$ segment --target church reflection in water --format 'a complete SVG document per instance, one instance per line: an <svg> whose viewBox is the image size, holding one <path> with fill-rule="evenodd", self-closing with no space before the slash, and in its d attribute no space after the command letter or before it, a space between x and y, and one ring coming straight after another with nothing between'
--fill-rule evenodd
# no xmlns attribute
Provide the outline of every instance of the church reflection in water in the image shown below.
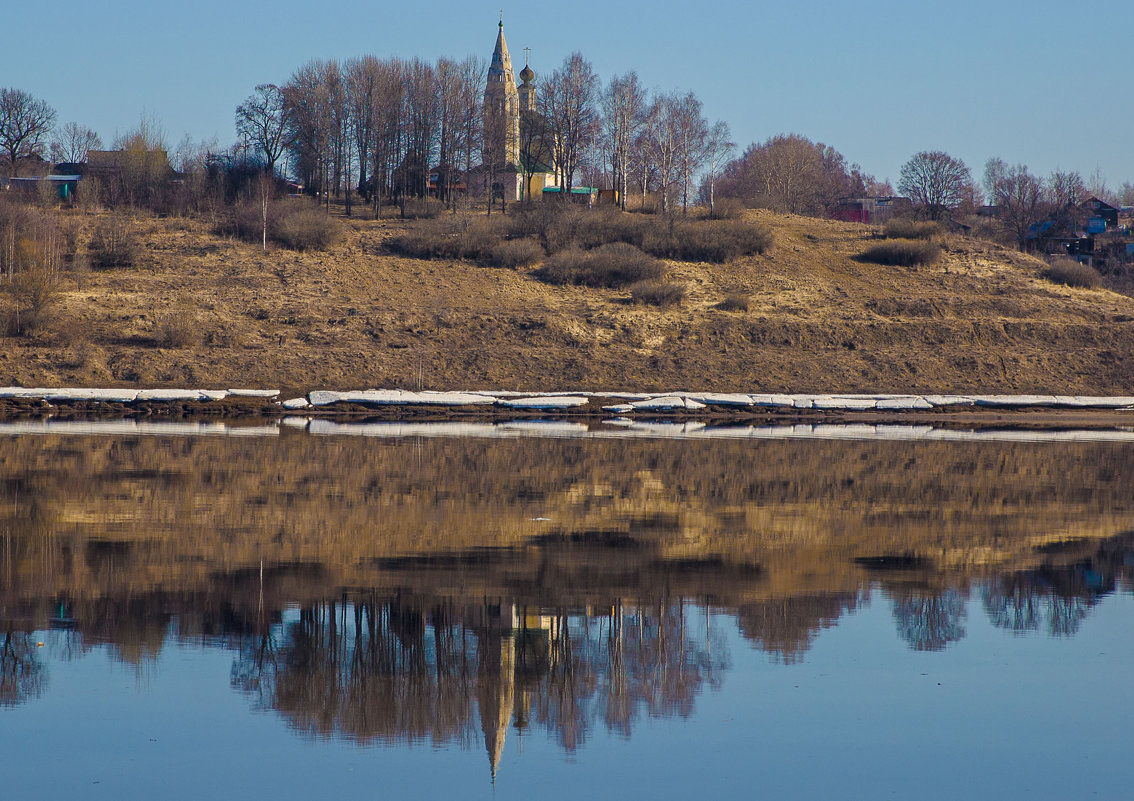
<svg viewBox="0 0 1134 801"><path fill-rule="evenodd" d="M423 606L400 599L330 602L291 611L268 630L239 636L232 683L253 698L258 706L280 712L297 730L318 735L338 735L361 741L467 742L481 734L494 772L510 728L518 738L533 727L553 733L564 749L578 749L596 724L627 735L639 715L689 715L701 689L719 682L728 666L728 653L703 609L677 603L630 609L618 604L606 609L565 610L551 615L513 604L487 603L463 606L448 602Z"/></svg>

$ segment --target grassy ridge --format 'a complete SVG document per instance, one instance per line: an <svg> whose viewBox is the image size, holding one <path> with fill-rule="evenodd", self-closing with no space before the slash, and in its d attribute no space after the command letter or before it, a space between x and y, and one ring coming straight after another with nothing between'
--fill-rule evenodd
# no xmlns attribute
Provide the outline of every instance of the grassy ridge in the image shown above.
<svg viewBox="0 0 1134 801"><path fill-rule="evenodd" d="M870 227L755 211L738 220L674 224L737 227L739 241L763 241L764 247L717 261L661 257L667 290L662 286L586 280L549 284L536 274L552 262L540 236L565 237L554 225L541 234L538 217L518 240L484 236L475 256L450 251L423 258L394 251L393 244L436 224L474 230L513 222L479 217L415 221L340 219L341 235L324 250L262 249L199 219L137 217L129 223L137 244L132 265L62 272L49 320L32 333L0 337L0 382L28 385L262 385L291 389L382 386L513 389L667 389L681 387L727 391L939 391L1129 393L1134 386L1134 299L1105 290L1062 286L1044 278L1045 263L978 240L944 237L938 260L915 269L866 263L859 258L878 239ZM594 251L599 227L660 232L657 222L595 217L566 231L577 252ZM75 216L81 243L103 221L97 216ZM0 315L11 313L11 294L1 294Z"/></svg>

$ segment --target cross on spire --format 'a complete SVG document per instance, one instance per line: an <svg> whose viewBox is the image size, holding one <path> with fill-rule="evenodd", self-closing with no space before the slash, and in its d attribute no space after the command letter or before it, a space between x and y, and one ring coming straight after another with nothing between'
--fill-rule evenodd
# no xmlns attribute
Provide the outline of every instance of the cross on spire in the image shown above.
<svg viewBox="0 0 1134 801"><path fill-rule="evenodd" d="M531 48L527 47L522 49L525 54L525 66L528 66L530 57Z"/></svg>
<svg viewBox="0 0 1134 801"><path fill-rule="evenodd" d="M503 9L500 9L500 17L499 26L501 30L503 26Z"/></svg>

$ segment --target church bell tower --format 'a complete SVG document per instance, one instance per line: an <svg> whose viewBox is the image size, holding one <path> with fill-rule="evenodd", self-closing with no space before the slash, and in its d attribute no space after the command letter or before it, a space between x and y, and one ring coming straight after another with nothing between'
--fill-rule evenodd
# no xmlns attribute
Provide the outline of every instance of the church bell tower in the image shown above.
<svg viewBox="0 0 1134 801"><path fill-rule="evenodd" d="M485 159L501 165L518 165L520 161L520 120L519 97L511 60L503 32L503 24L501 20L491 63L488 69L484 105Z"/></svg>

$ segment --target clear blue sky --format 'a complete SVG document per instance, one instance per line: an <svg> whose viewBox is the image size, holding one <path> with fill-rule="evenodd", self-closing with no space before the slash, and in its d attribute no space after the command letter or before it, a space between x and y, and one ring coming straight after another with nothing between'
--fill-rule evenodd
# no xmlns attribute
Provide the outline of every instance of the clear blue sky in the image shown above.
<svg viewBox="0 0 1134 801"><path fill-rule="evenodd" d="M902 162L918 150L941 149L964 159L979 179L985 160L994 155L1045 174L1058 167L1088 174L1100 168L1112 187L1134 179L1134 103L1126 96L1129 43L1134 36L1134 3L1084 4L1046 0L956 0L950 4L886 0L859 4L837 0L789 3L779 0L627 3L562 0L504 5L506 36L514 58L522 62L522 47L532 47L532 68L547 73L574 49L583 52L603 78L635 68L648 87L695 90L711 119L727 119L740 146L782 132L796 132L831 145L878 177L896 179ZM222 147L234 141L233 110L258 82L283 82L307 59L371 54L412 57L491 55L501 0L307 3L202 0L192 4L107 0L102 3L42 0L5 8L0 84L24 89L54 105L61 123L72 120L94 128L107 140L136 124L143 110L160 118L171 145L187 133L196 139L217 138Z"/></svg>

